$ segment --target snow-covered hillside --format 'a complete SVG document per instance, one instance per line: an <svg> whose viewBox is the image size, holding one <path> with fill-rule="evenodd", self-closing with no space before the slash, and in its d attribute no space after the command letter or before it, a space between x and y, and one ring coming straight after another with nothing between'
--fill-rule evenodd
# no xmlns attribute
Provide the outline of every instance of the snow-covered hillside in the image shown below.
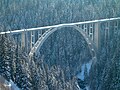
<svg viewBox="0 0 120 90"><path fill-rule="evenodd" d="M9 83L7 80L6 81L4 77L0 76L0 90L20 90L12 80L11 79Z"/></svg>
<svg viewBox="0 0 120 90"><path fill-rule="evenodd" d="M79 79L81 84L85 86L84 90L85 88L85 90L89 90L89 86L85 85L84 81L85 79L85 67L87 70L86 71L88 72L86 72L89 77L89 74L92 63L92 60L89 61L89 62L82 65L81 68L81 72L77 74L77 76ZM81 88L80 90L82 90ZM81 85L80 84L80 86L81 86Z"/></svg>

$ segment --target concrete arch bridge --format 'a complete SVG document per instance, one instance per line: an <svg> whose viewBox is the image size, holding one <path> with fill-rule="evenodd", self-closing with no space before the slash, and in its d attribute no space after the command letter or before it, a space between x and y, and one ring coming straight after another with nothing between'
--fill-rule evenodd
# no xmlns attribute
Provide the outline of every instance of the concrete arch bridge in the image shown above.
<svg viewBox="0 0 120 90"><path fill-rule="evenodd" d="M99 50L102 42L101 41L101 35L105 34L104 35L104 38L107 43L107 39L109 39L112 34L116 33L116 32L120 27L119 28L120 24L120 17L116 18L113 18L97 20L89 21L80 22L72 23L61 24L49 26L40 27L36 28L32 28L26 29L16 30L4 32L0 32L0 34L11 34L19 45L20 45L21 49L25 50L25 51L30 54L29 55L30 58L33 57L34 53L37 53L45 41L51 34L60 29L65 27L69 27L73 28L73 29L78 31L84 38L87 43L90 50L92 56L95 61L97 58L97 53ZM30 51L29 49L30 47Z"/></svg>

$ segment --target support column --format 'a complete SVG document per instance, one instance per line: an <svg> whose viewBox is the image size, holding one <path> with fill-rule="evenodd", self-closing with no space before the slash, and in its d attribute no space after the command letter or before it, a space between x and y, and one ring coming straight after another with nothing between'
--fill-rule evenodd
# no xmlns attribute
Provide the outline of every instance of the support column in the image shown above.
<svg viewBox="0 0 120 90"><path fill-rule="evenodd" d="M106 22L105 25L105 41L106 43L109 39L110 31L109 32L110 26L110 22Z"/></svg>
<svg viewBox="0 0 120 90"><path fill-rule="evenodd" d="M21 41L20 40L21 38L19 34L14 34L13 37L15 41L16 45L20 46L21 48Z"/></svg>
<svg viewBox="0 0 120 90"><path fill-rule="evenodd" d="M94 39L93 36L94 38L93 34L94 36L93 32L94 34L93 29L93 23L91 23L89 27L89 36L93 42Z"/></svg>
<svg viewBox="0 0 120 90"><path fill-rule="evenodd" d="M116 35L117 34L118 26L118 21L117 19L114 23L114 34Z"/></svg>
<svg viewBox="0 0 120 90"><path fill-rule="evenodd" d="M42 34L42 30L38 30L38 38L39 40L39 36L40 38Z"/></svg>
<svg viewBox="0 0 120 90"><path fill-rule="evenodd" d="M94 36L94 42L97 48L98 51L100 48L100 23L98 22L96 23L95 23Z"/></svg>
<svg viewBox="0 0 120 90"><path fill-rule="evenodd" d="M85 24L84 24L83 29L87 34L87 25Z"/></svg>
<svg viewBox="0 0 120 90"><path fill-rule="evenodd" d="M30 43L30 48L32 48L34 46L35 42L35 33L36 32L32 31L30 33L30 40L31 38Z"/></svg>
<svg viewBox="0 0 120 90"><path fill-rule="evenodd" d="M28 33L26 28L25 31L25 50L28 54Z"/></svg>
<svg viewBox="0 0 120 90"><path fill-rule="evenodd" d="M22 32L21 35L21 49L24 50L25 46L25 32Z"/></svg>
<svg viewBox="0 0 120 90"><path fill-rule="evenodd" d="M107 21L105 24L105 44L106 50L105 48L106 52L106 56L108 56L110 51L110 42L109 44L110 38L110 21ZM110 58L106 57L107 60Z"/></svg>

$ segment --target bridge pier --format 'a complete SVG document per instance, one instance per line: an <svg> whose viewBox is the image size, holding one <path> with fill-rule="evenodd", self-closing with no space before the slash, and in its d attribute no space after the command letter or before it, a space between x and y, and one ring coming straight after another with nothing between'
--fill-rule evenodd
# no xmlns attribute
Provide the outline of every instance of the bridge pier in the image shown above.
<svg viewBox="0 0 120 90"><path fill-rule="evenodd" d="M97 22L95 24L94 37L94 42L98 51L99 51L101 45L100 42L100 24L101 23Z"/></svg>
<svg viewBox="0 0 120 90"><path fill-rule="evenodd" d="M94 40L94 36L93 27L93 23L90 23L92 24L88 24L90 25L89 28L89 37L92 39L90 40Z"/></svg>
<svg viewBox="0 0 120 90"><path fill-rule="evenodd" d="M35 33L36 32L32 31L30 33L30 48L31 50L34 45L35 43Z"/></svg>
<svg viewBox="0 0 120 90"><path fill-rule="evenodd" d="M26 52L28 53L28 35L25 29L24 32L21 33L21 49Z"/></svg>
<svg viewBox="0 0 120 90"><path fill-rule="evenodd" d="M107 43L107 41L108 41L110 37L109 38L110 32L110 22L106 22L105 25L105 43Z"/></svg>
<svg viewBox="0 0 120 90"><path fill-rule="evenodd" d="M86 33L88 33L87 30L87 25L85 23L83 29Z"/></svg>
<svg viewBox="0 0 120 90"><path fill-rule="evenodd" d="M25 48L25 32L22 32L21 35L21 49L24 50Z"/></svg>
<svg viewBox="0 0 120 90"><path fill-rule="evenodd" d="M114 22L114 34L116 35L117 34L118 26L119 23L118 20Z"/></svg>
<svg viewBox="0 0 120 90"><path fill-rule="evenodd" d="M38 38L39 40L39 36L40 38L42 34L42 30L38 30Z"/></svg>
<svg viewBox="0 0 120 90"><path fill-rule="evenodd" d="M28 54L29 53L29 49L28 46L29 48L28 43L29 43L28 40L29 42L28 37L28 32L25 31L25 50ZM26 30L27 30L27 29L26 28Z"/></svg>

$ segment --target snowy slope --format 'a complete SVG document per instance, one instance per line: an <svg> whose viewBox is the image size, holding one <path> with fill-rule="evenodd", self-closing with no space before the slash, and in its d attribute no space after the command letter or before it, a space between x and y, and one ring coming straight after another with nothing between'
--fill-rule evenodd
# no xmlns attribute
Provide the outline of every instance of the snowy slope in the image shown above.
<svg viewBox="0 0 120 90"><path fill-rule="evenodd" d="M77 74L77 77L82 80L84 80L84 78L85 66L87 67L87 72L89 76L89 73L92 63L91 59L88 63L82 65L81 68L81 72Z"/></svg>
<svg viewBox="0 0 120 90"><path fill-rule="evenodd" d="M11 86L12 90L20 90L16 85L15 83L14 85L14 83L11 79L9 83Z"/></svg>
<svg viewBox="0 0 120 90"><path fill-rule="evenodd" d="M85 77L84 73L85 71L85 65L87 69L87 73L89 77L89 74L92 63L92 60L89 61L89 62L82 65L81 68L81 72L77 74L77 76L80 80L84 81ZM89 86L86 86L85 89L88 90L89 90ZM82 90L84 89L79 89Z"/></svg>
<svg viewBox="0 0 120 90"><path fill-rule="evenodd" d="M6 88L9 88L11 90L20 90L16 85L15 83L14 85L14 83L11 79L9 83L5 78L0 75L0 86L3 86L1 87L0 88L0 90L2 90Z"/></svg>

